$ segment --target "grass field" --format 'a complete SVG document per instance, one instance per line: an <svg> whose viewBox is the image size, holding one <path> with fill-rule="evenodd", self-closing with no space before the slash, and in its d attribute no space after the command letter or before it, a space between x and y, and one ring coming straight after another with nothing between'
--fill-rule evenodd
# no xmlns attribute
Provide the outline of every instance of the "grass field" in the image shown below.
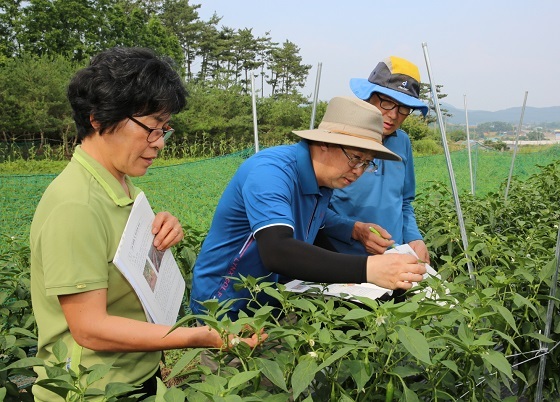
<svg viewBox="0 0 560 402"><path fill-rule="evenodd" d="M210 225L214 210L223 190L246 155L240 153L223 157L159 166L151 168L145 176L134 179L135 184L142 188L156 211L167 210L178 217L183 224L202 232L206 231ZM6 174L0 175L0 209L2 213L0 219L0 250L4 244L5 236L16 236L27 237L34 210L44 190L57 174L45 174L20 175ZM512 159L512 152L471 151L473 170L475 177L475 195L482 196L490 192L503 191L503 186L507 181ZM434 181L450 185L449 174L445 156L441 155L415 157L415 165L418 193L424 192ZM514 176L524 179L537 172L540 166L546 165L560 157L560 147L556 146L539 152L526 153L518 151L514 166ZM470 192L470 177L467 151L458 151L451 154L452 165L459 194ZM62 169L65 164L59 164L57 168Z"/></svg>
<svg viewBox="0 0 560 402"><path fill-rule="evenodd" d="M499 192L501 184L506 184L512 163L513 152L500 152L484 150L472 150L471 156L475 194L483 196L491 192ZM415 157L415 168L417 184L417 192L421 192L434 181L449 184L450 178L445 157L442 153L441 155ZM541 151L528 152L521 149L517 154L514 163L513 176L524 179L539 171L539 166L545 166L556 160L560 159L560 146L553 146ZM471 191L468 154L466 150L451 152L452 166L459 194Z"/></svg>

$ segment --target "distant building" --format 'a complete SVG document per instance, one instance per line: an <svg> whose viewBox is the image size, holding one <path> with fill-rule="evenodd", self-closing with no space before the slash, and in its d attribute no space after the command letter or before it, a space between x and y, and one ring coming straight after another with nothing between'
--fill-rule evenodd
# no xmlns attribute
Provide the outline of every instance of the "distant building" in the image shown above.
<svg viewBox="0 0 560 402"><path fill-rule="evenodd" d="M554 130L555 138L556 140L560 140L560 130Z"/></svg>

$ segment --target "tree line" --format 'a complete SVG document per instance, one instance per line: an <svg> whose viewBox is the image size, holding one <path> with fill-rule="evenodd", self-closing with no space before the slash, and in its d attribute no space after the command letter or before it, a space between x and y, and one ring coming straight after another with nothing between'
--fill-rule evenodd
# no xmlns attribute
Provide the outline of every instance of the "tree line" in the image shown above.
<svg viewBox="0 0 560 402"><path fill-rule="evenodd" d="M50 141L59 142L69 153L75 140L71 111L65 97L66 86L74 73L86 64L90 57L105 49L115 46L137 46L148 47L173 59L189 92L188 107L173 119L177 135L172 141L191 141L202 136L217 141L248 141L253 135L251 84L258 86L257 103L259 132L273 140L281 141L290 135L291 130L309 127L311 115L310 95L301 94L312 65L304 64L297 44L287 40L282 43L274 42L269 31L262 36L254 35L252 28L234 29L220 24L221 18L215 14L205 22L198 14L199 4L190 4L189 0L0 0L0 140L7 143L38 140L41 146ZM427 121L413 116L409 119L413 138L425 138L429 133ZM317 106L317 125L326 107L325 101Z"/></svg>

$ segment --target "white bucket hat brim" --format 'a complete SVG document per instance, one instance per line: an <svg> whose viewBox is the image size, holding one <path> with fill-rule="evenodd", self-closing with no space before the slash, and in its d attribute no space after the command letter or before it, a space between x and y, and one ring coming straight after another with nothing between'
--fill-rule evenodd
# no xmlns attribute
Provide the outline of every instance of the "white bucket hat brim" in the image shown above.
<svg viewBox="0 0 560 402"><path fill-rule="evenodd" d="M322 120L317 129L292 131L297 135L304 139L341 145L375 151L375 158L401 161L400 157L382 145L383 122L381 112L374 106L369 103L353 97L333 97L329 103Z"/></svg>

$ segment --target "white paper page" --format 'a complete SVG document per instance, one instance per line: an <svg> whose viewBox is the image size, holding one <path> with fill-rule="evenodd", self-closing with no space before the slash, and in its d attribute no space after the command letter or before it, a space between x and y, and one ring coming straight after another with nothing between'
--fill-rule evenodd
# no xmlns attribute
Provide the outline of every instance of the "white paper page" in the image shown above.
<svg viewBox="0 0 560 402"><path fill-rule="evenodd" d="M392 290L368 283L360 283L358 284L329 284L324 294L341 297L341 294L348 294L347 298L352 298L352 296L357 296L368 297L372 299L376 299L387 293L391 296ZM293 280L286 284L286 290L294 292L304 292L312 287L322 289L322 285L315 283L298 280ZM418 257L412 248L407 244L403 244L387 250L386 253L410 254L418 258ZM440 278L439 274L429 265L425 263L427 271L423 278L425 279L431 275ZM417 282L413 282L413 286L417 286Z"/></svg>
<svg viewBox="0 0 560 402"><path fill-rule="evenodd" d="M385 252L387 254L393 253L406 254L414 255L417 259L418 257L414 250L410 246L409 244L402 244L390 249ZM427 271L424 275L424 280L430 276L434 276L440 279L440 275L428 264L425 265ZM413 282L413 286L417 286L417 282Z"/></svg>
<svg viewBox="0 0 560 402"><path fill-rule="evenodd" d="M151 232L151 227L155 216L143 191L136 198L116 253L113 262L131 284L139 298L150 322L169 325L175 324L185 291L185 283L178 266L170 250L163 252L158 251L153 245L154 236Z"/></svg>
<svg viewBox="0 0 560 402"><path fill-rule="evenodd" d="M365 283L359 284L331 284L327 286L326 295L341 297L341 294L347 294L346 298L352 298L356 296L367 297L371 299L376 299L391 291L373 284ZM320 284L298 280L293 280L286 284L286 290L300 293L313 288L320 290L323 288Z"/></svg>

